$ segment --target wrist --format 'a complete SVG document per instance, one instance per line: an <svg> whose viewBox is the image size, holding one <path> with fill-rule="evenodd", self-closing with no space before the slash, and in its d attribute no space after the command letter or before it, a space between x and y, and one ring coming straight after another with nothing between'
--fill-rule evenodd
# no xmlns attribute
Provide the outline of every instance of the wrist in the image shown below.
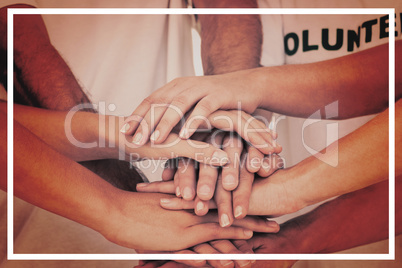
<svg viewBox="0 0 402 268"><path fill-rule="evenodd" d="M119 151L120 146L119 142L121 139L119 129L120 124L123 119L120 117L108 115L99 115L98 124L98 129L94 129L98 132L93 134L99 138L99 144L98 149L99 155L106 159L120 159L119 155Z"/></svg>
<svg viewBox="0 0 402 268"><path fill-rule="evenodd" d="M249 215L282 215L296 212L304 207L304 204L299 197L299 195L293 194L294 190L291 182L293 177L291 169L284 169L276 172L268 178L257 179L253 186L252 193L251 192Z"/></svg>

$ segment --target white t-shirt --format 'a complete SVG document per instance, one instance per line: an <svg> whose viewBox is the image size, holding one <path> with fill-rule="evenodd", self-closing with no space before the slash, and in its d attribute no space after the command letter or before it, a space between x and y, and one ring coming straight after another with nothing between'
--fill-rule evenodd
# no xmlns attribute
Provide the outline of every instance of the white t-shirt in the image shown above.
<svg viewBox="0 0 402 268"><path fill-rule="evenodd" d="M262 58L262 65L271 66L287 64L302 64L326 60L343 56L377 46L388 42L386 35L388 29L385 15L261 15L263 26L264 40ZM303 126L307 120L298 118L279 116L277 130L279 134L278 141L283 147L282 155L288 168L326 147L331 143L355 130L374 117L368 116L346 120L337 121L331 120L321 120L307 126ZM283 0L259 0L259 6L269 8L366 8L391 7L396 9L395 23L396 39L402 39L401 24L402 1L393 0L379 1L370 0L354 1L344 0L330 1L297 0L299 1ZM336 105L332 105L326 110L331 114L336 114Z"/></svg>
<svg viewBox="0 0 402 268"><path fill-rule="evenodd" d="M275 66L287 64L301 64L321 61L343 56L387 43L389 39L384 35L387 30L387 22L384 15L261 15L264 37L262 55L262 66ZM276 115L277 119L278 143L284 147L281 155L284 159L287 167L292 166L324 148L332 142L350 133L370 120L374 115L345 120L320 120L304 128L305 119ZM325 1L303 0L259 0L258 3L261 8L370 8L388 7L395 8L396 36L397 40L402 38L402 21L401 17L402 7L402 1L394 0L379 1L371 0L352 1L348 0ZM298 262L294 267L338 267L342 266L353 267L354 264L347 263L319 262ZM353 253L366 252L382 252L387 242L364 246L361 250L357 249ZM312 206L292 215L280 218L280 220L286 220L290 218L307 212L316 206ZM364 263L372 267L382 267L385 263L377 262ZM332 107L328 108L333 113L337 111ZM393 262L392 267L397 267Z"/></svg>
<svg viewBox="0 0 402 268"><path fill-rule="evenodd" d="M192 20L191 15L43 15L44 20L52 43L67 63L84 90L89 96L92 102L103 105L106 109L98 112L116 115L129 115L145 97L149 96L154 91L176 77L194 75L191 34ZM132 253L132 250L120 247L105 240L101 235L86 227L28 204L15 198L16 239L14 248L16 253ZM111 8L187 8L187 3L183 0L157 0L137 1L119 0L115 1L49 0L30 0L22 2L41 8L52 7L98 8L102 7ZM1 262L5 257L6 245L5 240L1 243L0 267L78 267L109 267L134 266L135 262L93 262L82 264L67 262ZM5 208L6 200L5 193L1 191L0 202ZM2 217L1 234L5 234L5 217ZM0 6L17 3L15 1L5 0ZM0 235L4 240L6 235ZM151 174L158 178L158 174Z"/></svg>

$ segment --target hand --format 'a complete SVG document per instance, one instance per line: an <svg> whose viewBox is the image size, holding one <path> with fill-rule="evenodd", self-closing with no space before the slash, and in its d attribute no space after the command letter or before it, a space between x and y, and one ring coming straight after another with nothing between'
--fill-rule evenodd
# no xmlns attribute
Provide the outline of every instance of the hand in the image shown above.
<svg viewBox="0 0 402 268"><path fill-rule="evenodd" d="M143 250L181 250L207 241L219 239L247 239L251 238L253 231L260 232L270 232L274 229L268 225L266 219L252 218L247 218L235 221L234 226L223 228L219 226L216 213L210 213L202 217L197 216L185 211L169 211L160 207L159 200L168 196L157 194L134 193L122 191L117 191L111 205L110 212L108 215L99 215L102 223L97 229L102 234L110 241L123 246Z"/></svg>
<svg viewBox="0 0 402 268"><path fill-rule="evenodd" d="M229 226L233 223L234 217L238 219L243 218L247 215L249 201L254 175L245 170L239 174L239 169L245 169L245 161L240 159L242 148L242 141L231 133L228 133L223 141L223 146L229 157L229 164L222 168L220 174L216 167L212 167L208 165L201 164L199 170L199 177L198 184L196 182L196 171L193 161L183 160L179 161L177 171L170 169L165 170L162 176L163 180L171 180L174 174L174 179L173 183L164 183L156 182L152 184L141 184L137 185L137 191L141 192L161 192L173 194L175 193L177 197L181 197L185 200L189 201L193 200L193 207L197 215L204 215L208 212L209 206L209 201L213 197L217 206L221 227ZM267 176L271 174L277 169L280 164L281 159L275 154L264 160L264 164L259 172ZM215 136L214 144L219 147L222 142L222 132ZM195 189L196 183L198 188Z"/></svg>
<svg viewBox="0 0 402 268"><path fill-rule="evenodd" d="M182 254L252 254L254 253L252 249L250 244L243 240L235 240L231 241L227 240L217 240L197 245L189 249L184 250L175 252L164 252L146 251L140 253L154 253L161 254L165 253ZM175 260L173 261L140 261L140 263L137 267L149 268L156 267L205 267L207 264L207 267L215 267L219 268L224 267L250 267L252 263L256 262L252 260L236 260L234 261L228 260Z"/></svg>
<svg viewBox="0 0 402 268"><path fill-rule="evenodd" d="M120 133L118 126L123 125L123 118L120 117L106 116L104 125L110 128L103 131L100 128L100 139L104 139L109 146L108 148L104 148L104 152L106 150L112 151L107 154L115 156L117 149L119 152L119 159L123 158L128 161L135 161L143 159L158 159L165 160L180 157L184 157L196 160L197 162L210 164L214 166L218 166L225 165L228 160L227 154L223 150L214 147L207 143L194 140L183 140L179 138L177 134L171 133L163 143L159 144L154 144L153 142L149 142L142 146L136 144L127 136Z"/></svg>
<svg viewBox="0 0 402 268"><path fill-rule="evenodd" d="M262 99L256 90L250 95L249 88L253 81L253 70L247 70L228 74L212 76L179 78L174 80L156 91L143 101L137 108L132 115L148 123L151 122L155 124L144 127L139 127L141 120L131 121L125 130L127 134L131 135L136 131L135 137L141 133L143 145L147 141L155 126L156 127L151 139L158 143L163 142L171 131L182 119L186 113L195 105L194 109L191 113L180 133L180 137L185 138L189 138L206 118L219 109L225 110L234 109L245 111L250 114L254 112Z"/></svg>
<svg viewBox="0 0 402 268"><path fill-rule="evenodd" d="M302 198L302 194L292 186L292 181L301 175L294 171L293 167L288 169L278 170L274 174L267 178L257 177L253 184L249 201L249 208L247 214L250 215L278 216L295 212L301 209L307 205ZM179 198L164 198L161 202L161 206L166 209L174 210L187 209L194 209L195 205L196 205L194 201L190 201ZM137 185L137 190L145 192L174 192L173 182L168 181L166 182L155 182L148 184L143 184ZM241 176L250 177L251 174L245 169L241 169ZM217 207L216 201L209 201L208 207L212 209ZM234 203L235 208L237 203Z"/></svg>

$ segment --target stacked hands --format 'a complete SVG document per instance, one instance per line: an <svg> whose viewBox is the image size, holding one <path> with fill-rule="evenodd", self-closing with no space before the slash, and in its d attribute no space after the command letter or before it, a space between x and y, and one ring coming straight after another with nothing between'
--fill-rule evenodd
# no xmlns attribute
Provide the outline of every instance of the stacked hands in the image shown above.
<svg viewBox="0 0 402 268"><path fill-rule="evenodd" d="M192 154L192 150L185 150L166 162L161 181L137 184L137 192L155 192L176 195L169 198L165 197L160 199L160 204L164 209L171 210L192 209L197 216L206 216L210 209L217 209L220 227L229 227L249 215L263 215L260 208L264 203L256 202L249 204L255 178L257 185L263 185L264 179L283 167L283 161L278 155L283 148L276 142L275 119L270 123L263 117L253 116L241 110L222 110L240 108L231 106L223 101L230 96L238 96L232 91L226 97L221 94L214 96L205 86L205 91L188 89L188 81L198 78L181 78L173 81L157 91L141 103L131 116L126 119L120 131L137 147L146 146L162 146L171 150L172 154L178 153L174 146L185 141L187 147L192 146L197 149L208 148L205 154ZM176 253L253 253L252 247L242 240L219 240L202 244ZM279 232L279 226L276 222L256 217L257 222L266 222L253 230L245 230L246 236L251 237L252 231L263 232ZM233 264L233 261L209 261L210 265L217 266ZM242 102L238 104L244 104L248 111L254 112L256 105ZM181 261L191 265L205 265L204 261ZM236 263L241 266L248 265L250 261L240 260ZM271 211L282 215L285 211ZM236 103L233 99L228 101ZM188 113L193 106L193 111Z"/></svg>

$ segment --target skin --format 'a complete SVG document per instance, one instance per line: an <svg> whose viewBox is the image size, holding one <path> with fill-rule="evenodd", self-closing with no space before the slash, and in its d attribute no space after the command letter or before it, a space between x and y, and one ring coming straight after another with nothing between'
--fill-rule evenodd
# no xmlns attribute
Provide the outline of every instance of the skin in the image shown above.
<svg viewBox="0 0 402 268"><path fill-rule="evenodd" d="M388 182L384 181L365 188L339 197L320 206L311 212L290 220L281 225L281 231L276 234L258 234L246 241L247 245L240 245L248 250L257 253L265 254L276 253L331 253L382 240L388 238ZM400 204L402 200L402 183L401 176L396 176L395 181L395 235L402 234L402 210ZM259 260L251 267L291 267L297 260ZM197 261L181 261L181 265L200 266ZM161 267L159 263L149 262L140 267ZM164 267L175 267L173 262L164 261ZM219 262L210 262L211 267L223 267ZM208 249L201 251L193 251L193 253L208 253ZM230 247L221 253L230 253Z"/></svg>
<svg viewBox="0 0 402 268"><path fill-rule="evenodd" d="M16 169L24 175L17 175L16 182L17 195L34 204L84 224L101 232L108 239L121 245L145 249L147 245L138 245L127 236L122 237L113 230L123 229L127 231L127 226L116 226L116 222L105 224L94 215L85 215L84 207L97 207L96 215L105 215L105 211L101 211L104 207L103 201L109 201L117 196L108 197L104 196L104 190L109 188L89 171L73 164L73 160L67 162L65 155L74 160L79 161L106 158L111 153L116 154L116 150L88 150L84 152L76 148L71 149L62 135L47 137L45 133L47 128L36 127L25 122L29 121L40 126L41 120L30 120L25 116L31 112L43 115L46 110L37 109L30 110L26 107L16 106L15 110L21 124L16 122L16 141L21 143L21 152L27 149L26 138L31 142L30 146L42 155L46 155L50 165L45 167L40 163L29 161L24 162L25 170L17 165ZM16 85L21 87L21 103L50 109L67 110L78 103L84 103L88 100L82 92L67 66L50 43L43 22L39 16L20 16L17 22L18 29L15 46L16 52L16 64L18 71ZM140 195L118 202L114 209L125 207L119 202L132 206L137 203L141 213L144 208L139 202L152 195ZM72 167L68 171L66 176L59 174L58 178L62 181L54 180L50 183L52 175L50 171L65 171L65 163L71 163ZM120 219L122 223L131 223L139 218L132 215L125 215L116 212L115 219ZM87 195L74 198L73 192L78 189L78 184L85 189L85 185L93 187ZM83 133L78 131L77 135L85 141L97 140L99 136L91 136L93 132ZM85 115L74 118L75 125L85 122L96 129L96 124L88 123ZM152 151L146 145L142 155L152 154L159 157L162 151ZM233 230L239 231L234 236L250 237L244 233L243 229L224 229L223 233ZM194 222L185 221L177 229L177 236L187 224L194 226ZM77 209L76 213L63 207L67 203L73 203ZM218 236L223 232L218 228L214 228L211 223L211 219L208 219L210 231L219 232ZM5 9L2 9L2 22L0 29L5 30ZM50 113L48 119L56 119L64 113ZM32 167L41 168L42 173L31 174ZM2 189L6 189L5 176L2 176ZM43 62L49 67L49 72L43 72ZM52 126L61 130L61 124L62 120ZM203 230L194 228L195 233L206 234ZM36 190L34 194L25 192L27 188ZM62 98L56 98L65 95L72 98L68 101ZM42 198L38 201L38 196L47 194L49 198ZM50 203L50 197L57 197L57 201ZM31 45L29 50L24 50L28 41ZM2 150L5 149L5 136L3 136ZM85 177L88 182L81 183L81 176ZM182 156L190 156L185 154L188 150L182 149ZM208 239L216 238L217 233L213 233ZM1 40L4 50L6 45L5 39ZM199 218L194 216L188 219L199 221ZM149 208L150 214L159 212ZM166 230L166 233L174 234L174 230ZM34 70L41 70L42 77ZM110 207L106 206L106 213L110 212ZM6 163L6 159L2 159L2 165ZM20 183L19 177L23 178L23 182ZM67 104L61 108L60 103ZM41 57L30 57L34 54ZM111 194L116 191L109 189ZM64 89L71 88L71 92ZM51 194L45 190L52 190ZM125 196L119 192L118 196ZM158 204L157 209L162 211ZM16 162L22 164L22 160ZM2 109L6 106L2 104ZM160 221L163 226L164 221ZM94 116L87 114L88 117ZM181 243L185 241L177 241Z"/></svg>
<svg viewBox="0 0 402 268"><path fill-rule="evenodd" d="M31 132L15 121L14 152L25 152L14 154L14 194L27 202L85 225L99 232L112 242L126 247L144 249L177 250L217 238L236 238L245 239L251 237L253 231L277 231L277 226L275 229L270 227L265 220L251 219L238 220L238 227L223 228L219 226L216 215L206 215L206 217L199 217L183 211L172 213L163 209L159 205L159 199L165 197L161 195L136 193L119 190L103 180L98 176L50 147ZM2 170L0 184L2 190L7 190L6 175L6 155L7 146L6 142L1 142L1 164ZM6 141L6 114L1 111L1 140ZM160 243L161 238L170 243ZM35 161L39 155L43 161Z"/></svg>
<svg viewBox="0 0 402 268"><path fill-rule="evenodd" d="M248 215L281 215L295 212L309 205L324 201L330 198L358 190L386 179L388 175L388 157L378 157L378 155L388 155L388 110L382 113L357 130L339 140L337 151L332 145L326 150L325 159L321 159L311 156L293 167L276 172L268 178L256 180L251 191L250 204ZM183 209L194 208L194 202L175 198L168 201L160 202L165 209ZM398 101L395 106L396 116L396 125L402 124L402 101ZM159 192L163 183L149 184L147 191ZM399 153L396 157L396 175L401 176L402 168ZM401 135L396 135L396 151L400 151L402 142ZM334 159L338 161L336 167L329 165ZM250 176L249 172L243 169L244 176ZM376 159L376 165L372 165L372 159ZM145 186L140 191L145 191ZM210 204L211 208L215 204ZM315 190L319 187L320 191Z"/></svg>
<svg viewBox="0 0 402 268"><path fill-rule="evenodd" d="M381 112L387 107L388 99L388 45L386 44L371 49L334 59L315 63L258 68L214 76L181 78L173 81L149 96L145 103L140 105L132 114L147 118L148 109L143 105L150 105L154 103L161 103L170 104L178 108L183 114L195 106L191 114L186 121L180 133L182 138L189 138L200 125L201 120L195 120L193 116L204 117L219 109L238 109L237 104L241 102L241 109L248 113L253 113L258 107L286 115L300 117L308 117L328 104L338 101L338 114L332 119L343 119ZM398 40L395 44L396 79L395 83L397 100L402 94L402 78L400 73L402 58L402 41ZM166 113L159 121L156 117L156 130L159 126L158 123L164 122L163 127L160 131L160 138L156 141L160 143L172 127L177 124L179 118L173 117ZM254 93L249 95L249 85L253 85ZM165 124L166 120L165 116L172 119L169 124ZM357 98L359 102L355 102Z"/></svg>
<svg viewBox="0 0 402 268"><path fill-rule="evenodd" d="M70 69L51 43L43 20L40 15L19 15L14 17L14 52L15 67L14 80L15 89L14 94L14 101L18 104L59 111L67 111L79 104L90 103L90 100L82 90ZM101 176L105 180L122 189L133 191L137 182L143 181L139 174L124 161L114 160L108 160L80 162L80 164L91 170ZM0 72L5 75L0 77L0 81L7 89L7 71L6 66L7 38L7 7L0 8ZM16 5L8 6L14 8L34 8L28 5ZM96 112L90 108L86 108L85 111Z"/></svg>

